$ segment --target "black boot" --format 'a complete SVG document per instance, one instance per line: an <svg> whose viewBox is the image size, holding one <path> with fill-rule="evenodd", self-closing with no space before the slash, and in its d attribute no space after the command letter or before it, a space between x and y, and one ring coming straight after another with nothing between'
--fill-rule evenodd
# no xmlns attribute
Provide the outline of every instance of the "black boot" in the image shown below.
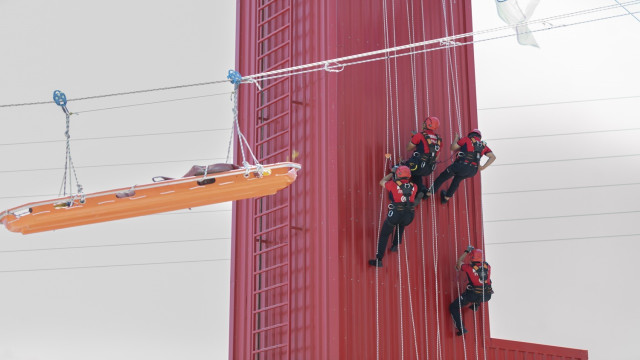
<svg viewBox="0 0 640 360"><path fill-rule="evenodd" d="M442 190L440 194L441 196L441 202L442 204L446 204L447 203L449 199L446 198L446 191L444 190Z"/></svg>
<svg viewBox="0 0 640 360"><path fill-rule="evenodd" d="M467 333L468 331L467 329L463 327L462 329L457 329L456 334L457 336L461 336Z"/></svg>
<svg viewBox="0 0 640 360"><path fill-rule="evenodd" d="M378 267L382 267L382 260L380 259L370 259L368 262L369 265L371 266Z"/></svg>

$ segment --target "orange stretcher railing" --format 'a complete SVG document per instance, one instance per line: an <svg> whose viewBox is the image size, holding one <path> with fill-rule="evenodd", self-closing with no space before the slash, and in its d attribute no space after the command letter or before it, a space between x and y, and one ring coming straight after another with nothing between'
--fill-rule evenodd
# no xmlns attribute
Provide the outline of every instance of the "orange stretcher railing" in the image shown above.
<svg viewBox="0 0 640 360"><path fill-rule="evenodd" d="M0 213L0 220L9 231L27 234L122 219L159 213L229 201L271 195L293 183L300 168L299 164L289 162L261 166L265 169L261 177L258 173L256 167L252 166L248 169L240 169L211 174L204 176L195 176L112 190L84 195L84 199L82 203L79 196L53 199L42 202L29 203Z"/></svg>

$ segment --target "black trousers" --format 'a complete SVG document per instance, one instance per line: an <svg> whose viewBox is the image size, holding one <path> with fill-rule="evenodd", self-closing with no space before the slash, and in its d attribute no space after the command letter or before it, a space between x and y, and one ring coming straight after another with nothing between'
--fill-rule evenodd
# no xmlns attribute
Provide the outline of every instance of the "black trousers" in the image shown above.
<svg viewBox="0 0 640 360"><path fill-rule="evenodd" d="M397 245L402 242L402 237L405 227L409 225L413 221L414 215L414 210L406 209L402 211L397 211L393 209L389 209L388 215L383 224L380 233L376 258L382 261L386 249L389 237L395 228L393 245Z"/></svg>
<svg viewBox="0 0 640 360"><path fill-rule="evenodd" d="M464 328L461 311L461 309L467 305L472 303L478 305L482 303L490 300L492 295L491 291L486 291L483 293L477 293L472 289L467 289L462 295L451 303L449 308L456 327L459 330Z"/></svg>
<svg viewBox="0 0 640 360"><path fill-rule="evenodd" d="M445 182L449 179L453 177L453 179L446 193L446 197L452 197L456 191L460 184L462 180L472 177L476 174L478 170L478 166L473 166L464 162L456 161L438 176L434 182L433 189L433 193L435 194L439 187Z"/></svg>

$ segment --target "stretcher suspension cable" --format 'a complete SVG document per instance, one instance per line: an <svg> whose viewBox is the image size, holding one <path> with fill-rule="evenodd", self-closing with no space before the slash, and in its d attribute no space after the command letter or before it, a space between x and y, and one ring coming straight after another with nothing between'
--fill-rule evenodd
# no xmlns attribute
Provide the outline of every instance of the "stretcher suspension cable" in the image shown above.
<svg viewBox="0 0 640 360"><path fill-rule="evenodd" d="M67 181L69 186L69 194L70 198L65 206L68 207L75 205L76 198L78 198L80 203L84 203L85 199L82 185L79 183L75 167L74 166L71 152L70 141L70 118L72 114L66 107L67 101L66 96L61 90L54 90L53 97L54 101L62 110L65 114L66 120L66 128L65 132L66 144L66 148L64 172L63 178L59 192L59 195L67 196ZM73 194L73 182L74 178L76 183L77 191L76 195Z"/></svg>
<svg viewBox="0 0 640 360"><path fill-rule="evenodd" d="M242 162L245 172L245 177L248 177L250 173L250 166L245 156L245 144L255 166L258 176L262 176L267 170L261 165L251 149L251 147L246 138L240 129L239 121L238 98L239 87L242 82L242 76L237 71L229 70L227 77L234 86L234 90L232 94L233 108L233 120L235 129L237 136L242 158ZM227 157L227 161L229 161L230 151L231 146L229 146ZM259 84L254 80L250 82L255 84L260 89Z"/></svg>

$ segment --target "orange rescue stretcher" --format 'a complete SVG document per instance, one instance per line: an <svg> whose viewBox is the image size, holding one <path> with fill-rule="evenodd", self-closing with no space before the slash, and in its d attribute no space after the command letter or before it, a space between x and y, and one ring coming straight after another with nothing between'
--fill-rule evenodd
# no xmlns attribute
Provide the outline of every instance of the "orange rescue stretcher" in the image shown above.
<svg viewBox="0 0 640 360"><path fill-rule="evenodd" d="M165 212L217 203L271 195L293 183L301 166L295 163L286 162L262 166L263 170L262 177L258 172L256 166L209 174L205 176L193 176L176 179L171 179L149 184L94 193L79 196L60 198L39 202L30 203L4 211L0 215L0 219L9 231L27 234L128 218Z"/></svg>

